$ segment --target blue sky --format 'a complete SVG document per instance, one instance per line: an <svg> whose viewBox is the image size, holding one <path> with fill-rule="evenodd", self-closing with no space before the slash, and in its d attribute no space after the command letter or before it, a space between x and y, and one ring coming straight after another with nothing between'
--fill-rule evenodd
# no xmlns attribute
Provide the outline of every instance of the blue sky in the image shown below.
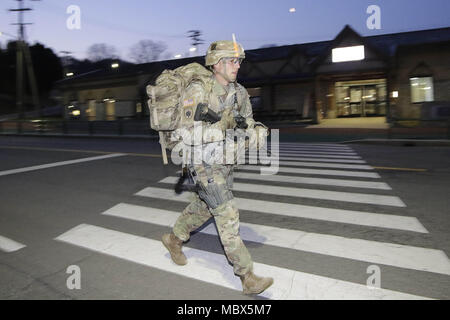
<svg viewBox="0 0 450 320"><path fill-rule="evenodd" d="M188 54L191 40L187 38L187 31L194 29L202 30L205 44L199 47L199 55L204 54L210 42L222 39L231 39L231 35L235 32L238 42L242 43L245 49L254 49L266 44L274 44L281 45L329 40L333 39L347 23L363 36L445 27L450 27L450 0L282 0L272 1L250 0L220 0L167 0L163 1L145 0L52 0L32 1L26 0L25 5L35 10L25 14L25 21L35 23L27 28L27 40L32 43L40 42L51 48L57 53L61 51L72 51L75 58L85 58L88 47L95 43L105 43L115 46L122 58L128 60L130 47L140 40L147 39L164 42L169 46L165 55ZM10 24L17 20L17 14L7 10L18 6L15 0L0 0L0 31L17 35L17 27ZM378 5L381 10L381 30L369 30L365 24L369 15L365 11L369 5ZM70 15L65 12L69 5L78 5L81 11L81 30L69 30L65 24ZM4 36L0 38L0 44L4 47L8 38ZM289 8L296 8L296 12L290 13Z"/></svg>

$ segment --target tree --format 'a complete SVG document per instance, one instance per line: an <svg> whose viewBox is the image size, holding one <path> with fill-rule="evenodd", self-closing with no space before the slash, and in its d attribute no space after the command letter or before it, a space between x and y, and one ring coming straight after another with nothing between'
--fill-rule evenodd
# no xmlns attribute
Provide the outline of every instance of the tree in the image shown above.
<svg viewBox="0 0 450 320"><path fill-rule="evenodd" d="M87 51L87 53L88 59L94 62L100 61L106 59L113 59L118 58L117 49L113 46L102 43L97 43L99 44L94 44L89 47Z"/></svg>
<svg viewBox="0 0 450 320"><path fill-rule="evenodd" d="M61 60L52 50L39 43L30 46L30 52L32 59L34 71L38 88L40 94L47 94L52 88L54 82L61 79L63 70Z"/></svg>
<svg viewBox="0 0 450 320"><path fill-rule="evenodd" d="M156 42L152 40L141 40L136 44L131 47L129 56L134 62L139 63L146 63L158 60L162 53L167 49L167 45L161 41Z"/></svg>

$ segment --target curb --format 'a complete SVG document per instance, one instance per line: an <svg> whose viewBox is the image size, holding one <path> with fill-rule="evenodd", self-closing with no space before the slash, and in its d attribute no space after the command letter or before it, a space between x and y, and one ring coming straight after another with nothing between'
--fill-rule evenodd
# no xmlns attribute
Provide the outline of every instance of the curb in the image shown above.
<svg viewBox="0 0 450 320"><path fill-rule="evenodd" d="M358 140L343 141L339 143L348 144L354 143L361 144L385 145L402 146L450 146L450 140L446 140L442 139L443 140L409 139L362 139Z"/></svg>

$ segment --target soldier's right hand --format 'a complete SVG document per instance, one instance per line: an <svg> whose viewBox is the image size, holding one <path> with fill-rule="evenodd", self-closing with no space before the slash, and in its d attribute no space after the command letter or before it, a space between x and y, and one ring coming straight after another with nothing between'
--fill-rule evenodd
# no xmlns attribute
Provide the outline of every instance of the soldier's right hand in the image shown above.
<svg viewBox="0 0 450 320"><path fill-rule="evenodd" d="M236 124L232 110L232 108L230 107L224 110L222 114L221 119L219 122L222 130L233 129L235 128Z"/></svg>

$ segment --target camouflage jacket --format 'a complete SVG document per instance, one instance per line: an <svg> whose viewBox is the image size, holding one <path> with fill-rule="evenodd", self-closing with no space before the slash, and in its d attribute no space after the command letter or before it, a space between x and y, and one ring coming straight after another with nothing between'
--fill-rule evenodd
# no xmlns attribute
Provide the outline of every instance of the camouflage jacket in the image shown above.
<svg viewBox="0 0 450 320"><path fill-rule="evenodd" d="M231 83L225 87L216 81L214 75L207 82L197 81L193 81L186 89L182 97L182 111L179 128L175 130L172 138L179 141L182 140L185 146L202 146L202 148L197 148L195 152L201 152L204 158L212 157L204 154L206 153L210 154L211 150L224 147L224 141L227 135L222 130L219 123L212 123L198 121L194 121L194 116L198 103L207 103L208 107L220 116L225 109L230 107L233 109L232 116L240 115L245 118L250 128L254 124L252 108L247 90L242 85L235 83ZM205 152L206 149L210 151Z"/></svg>
<svg viewBox="0 0 450 320"><path fill-rule="evenodd" d="M246 119L250 126L254 123L251 103L246 89L240 84L231 83L226 87L219 84L213 76L206 85L200 81L193 81L186 89L182 97L183 104L179 128L175 132L176 138L181 138L187 133L196 138L190 144L189 139L185 139L184 142L191 145L205 144L224 140L224 135L222 138L203 134L212 129L220 129L218 123L213 124L205 122L194 121L194 115L196 110L196 106L200 103L206 103L210 109L214 111L220 116L225 109L231 107L233 111L234 116L240 115ZM202 140L198 136L199 132L194 132L194 126L202 125ZM237 105L235 105L235 93L237 100Z"/></svg>

